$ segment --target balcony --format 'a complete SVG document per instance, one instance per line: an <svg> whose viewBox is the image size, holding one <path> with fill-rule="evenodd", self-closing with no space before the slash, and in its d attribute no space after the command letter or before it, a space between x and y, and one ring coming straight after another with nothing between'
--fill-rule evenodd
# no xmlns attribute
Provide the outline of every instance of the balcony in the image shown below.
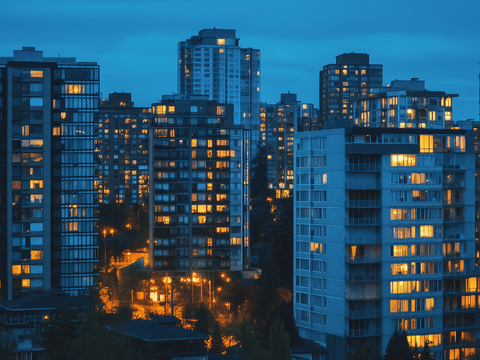
<svg viewBox="0 0 480 360"><path fill-rule="evenodd" d="M359 274L348 274L348 272L345 276L345 281L350 282L373 282L380 281L381 279L381 275L377 273L373 273L367 274L369 273Z"/></svg>
<svg viewBox="0 0 480 360"><path fill-rule="evenodd" d="M377 318L381 317L381 310L371 310L367 311L363 310L351 311L346 310L345 312L345 316L352 320L355 319L366 319Z"/></svg>
<svg viewBox="0 0 480 360"><path fill-rule="evenodd" d="M370 245L381 244L382 242L382 237L380 236L375 236L367 237L369 236L365 237L345 237L345 244L348 245Z"/></svg>
<svg viewBox="0 0 480 360"><path fill-rule="evenodd" d="M381 170L381 166L380 164L364 163L361 163L357 164L346 164L345 169L345 171L350 172L380 172Z"/></svg>
<svg viewBox="0 0 480 360"><path fill-rule="evenodd" d="M345 257L345 262L354 264L373 263L380 263L381 261L381 255L379 254L374 253L370 254L360 255L351 256L347 253Z"/></svg>
<svg viewBox="0 0 480 360"><path fill-rule="evenodd" d="M377 208L381 207L381 200L346 200L346 205L344 205L348 208Z"/></svg>
<svg viewBox="0 0 480 360"><path fill-rule="evenodd" d="M346 218L345 221L345 225L348 226L381 226L381 218Z"/></svg>
<svg viewBox="0 0 480 360"><path fill-rule="evenodd" d="M380 336L381 334L380 330L375 328L373 329L349 329L348 332L348 336L351 337L369 337Z"/></svg>
<svg viewBox="0 0 480 360"><path fill-rule="evenodd" d="M381 188L381 182L379 181L368 181L366 182L346 182L345 185L345 189L348 190L380 190Z"/></svg>
<svg viewBox="0 0 480 360"><path fill-rule="evenodd" d="M380 283L376 282L368 283L355 283L355 282L351 284L349 283L346 284L345 295L345 300L379 300L381 297L381 287Z"/></svg>

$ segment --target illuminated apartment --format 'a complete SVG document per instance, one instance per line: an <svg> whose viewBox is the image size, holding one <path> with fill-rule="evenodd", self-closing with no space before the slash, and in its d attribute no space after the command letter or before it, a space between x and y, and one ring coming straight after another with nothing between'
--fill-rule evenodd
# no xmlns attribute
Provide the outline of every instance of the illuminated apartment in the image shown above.
<svg viewBox="0 0 480 360"><path fill-rule="evenodd" d="M148 122L151 115L151 108L134 107L130 93L114 93L109 95L109 99L102 101L100 108L99 140L98 144L99 150L99 181L98 185L99 195L99 201L105 203L120 203L148 205Z"/></svg>
<svg viewBox="0 0 480 360"><path fill-rule="evenodd" d="M8 300L51 288L60 288L73 296L94 285L94 267L98 256L97 233L95 229L96 192L94 188L97 167L94 142L98 134L99 78L99 66L92 62L78 62L72 57L44 57L42 52L30 46L14 52L13 57L0 57L0 110L2 145L0 205L2 215L0 219L0 299Z"/></svg>
<svg viewBox="0 0 480 360"><path fill-rule="evenodd" d="M345 53L337 56L335 64L325 65L320 72L319 81L319 114L321 123L328 121L341 121L353 119L353 105L355 101L361 97L368 96L373 93L382 86L383 78L383 64L369 64L369 53Z"/></svg>
<svg viewBox="0 0 480 360"><path fill-rule="evenodd" d="M295 135L294 294L294 312L300 335L327 346L328 359L346 359L348 354L364 347L371 347L383 356L388 341L395 330L406 330L410 345L421 349L427 340L437 359L453 360L471 354L480 335L478 321L480 277L475 264L475 166L474 135L472 130L397 128L349 127L299 133Z"/></svg>
<svg viewBox="0 0 480 360"><path fill-rule="evenodd" d="M425 81L413 78L410 80L395 80L387 87L380 88L377 93L373 94L354 103L354 125L374 127L417 128L442 129L448 127L452 119L452 99L459 96L452 94L448 94L442 91L430 91L425 88Z"/></svg>
<svg viewBox="0 0 480 360"><path fill-rule="evenodd" d="M171 95L162 97L162 102L153 104L153 117L150 138L149 162L150 180L150 263L158 270L197 271L226 270L239 271L249 268L249 192L248 153L243 151L248 145L248 130L233 124L233 106L209 100L207 96L197 95Z"/></svg>
<svg viewBox="0 0 480 360"><path fill-rule="evenodd" d="M228 29L214 29L204 29L189 39L178 43L178 51L177 90L179 94L197 94L208 95L209 99L224 103L233 104L233 116L235 125L245 125L250 130L251 144L250 149L255 152L260 139L260 50L249 48L243 48L239 46L240 39L236 37L236 31Z"/></svg>
<svg viewBox="0 0 480 360"><path fill-rule="evenodd" d="M268 178L269 188L276 189L276 198L282 198L291 196L294 183L293 154L293 144L295 131L307 131L317 129L317 121L318 111L314 108L312 104L302 103L297 100L297 94L286 93L288 94L281 94L281 100L276 104L271 104L263 103L261 107L261 136L262 144L266 146L266 150L268 169Z"/></svg>

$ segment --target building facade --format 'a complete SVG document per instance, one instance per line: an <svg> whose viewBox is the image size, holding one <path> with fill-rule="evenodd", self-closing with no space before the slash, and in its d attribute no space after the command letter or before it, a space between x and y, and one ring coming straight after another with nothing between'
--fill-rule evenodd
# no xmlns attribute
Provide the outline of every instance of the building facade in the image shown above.
<svg viewBox="0 0 480 360"><path fill-rule="evenodd" d="M150 250L150 264L159 270L192 271L222 270L241 271L249 267L249 213L248 130L233 124L233 106L209 100L207 96L195 95L163 96L161 103L152 104L154 117L150 134Z"/></svg>
<svg viewBox="0 0 480 360"><path fill-rule="evenodd" d="M98 146L99 150L99 177L98 186L100 202L108 204L122 203L148 205L148 131L151 108L134 107L130 93L114 93L109 95L108 100L103 100L100 107L99 134Z"/></svg>
<svg viewBox="0 0 480 360"><path fill-rule="evenodd" d="M318 123L317 121L318 111L313 106L313 104L302 103L297 100L297 94L286 93L288 94L281 94L281 100L275 104L262 103L261 108L261 141L262 145L266 146L266 152L268 169L267 173L268 177L269 188L275 190L277 199L292 196L294 181L293 154L293 142L295 132L317 130Z"/></svg>
<svg viewBox="0 0 480 360"><path fill-rule="evenodd" d="M459 96L455 94L448 94L443 91L430 91L425 88L425 81L414 78L410 80L395 80L391 82L390 86L381 88L374 94L370 94L369 98L363 98L354 103L354 121L355 125L370 127L420 128L442 129L448 127L452 120L452 99Z"/></svg>
<svg viewBox="0 0 480 360"><path fill-rule="evenodd" d="M95 140L98 135L99 79L99 66L95 63L77 62L75 58L44 57L42 52L30 46L14 52L13 57L0 57L0 111L1 133L3 138L1 150L1 186L0 253L0 297L6 301L23 296L33 291L61 288L71 295L75 295L94 284L94 267L98 257L97 233L95 228L96 218L96 192L94 185L98 168L95 157Z"/></svg>
<svg viewBox="0 0 480 360"><path fill-rule="evenodd" d="M476 320L478 316L479 273L475 260L475 159L473 131L433 129L379 129L354 127L301 133L296 137L295 238L294 302L296 319L301 335L326 345L331 359L340 359L360 348L372 347L382 356L393 332L405 330L411 346L421 348L428 342L437 359L456 359L473 353L474 344L480 333Z"/></svg>
<svg viewBox="0 0 480 360"><path fill-rule="evenodd" d="M196 94L208 95L209 99L222 103L233 104L234 125L245 125L250 130L251 150L256 151L260 138L260 49L244 48L239 46L240 39L236 37L236 30L218 29L202 29L198 34L178 43L178 52L177 89L178 93L187 95Z"/></svg>
<svg viewBox="0 0 480 360"><path fill-rule="evenodd" d="M356 100L361 97L368 96L382 86L383 78L383 64L369 64L369 55L364 53L346 53L337 56L335 64L325 65L320 72L319 81L319 109L321 122L351 120L353 119L353 105Z"/></svg>

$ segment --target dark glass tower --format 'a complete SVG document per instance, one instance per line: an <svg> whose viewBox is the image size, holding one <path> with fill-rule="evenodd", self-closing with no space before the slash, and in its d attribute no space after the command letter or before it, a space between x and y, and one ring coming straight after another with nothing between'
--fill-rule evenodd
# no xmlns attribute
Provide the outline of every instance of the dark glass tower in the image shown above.
<svg viewBox="0 0 480 360"><path fill-rule="evenodd" d="M382 86L383 76L383 64L369 64L369 55L364 53L347 53L336 56L336 64L325 65L320 72L319 101L320 118L322 123L329 121L351 121L353 118L353 104L355 100L361 97L368 96Z"/></svg>
<svg viewBox="0 0 480 360"><path fill-rule="evenodd" d="M109 99L102 101L100 109L99 152L99 160L100 166L98 186L100 201L107 204L120 203L148 205L148 120L151 114L151 108L134 107L130 93L114 93L109 95Z"/></svg>
<svg viewBox="0 0 480 360"><path fill-rule="evenodd" d="M162 97L162 102L153 104L154 117L150 136L150 264L161 270L193 271L222 270L240 271L249 268L249 193L248 152L243 150L248 147L248 131L241 126L233 125L232 106L208 100L207 96L195 95L172 95Z"/></svg>
<svg viewBox="0 0 480 360"><path fill-rule="evenodd" d="M45 290L56 287L75 295L94 284L94 266L97 261L96 196L94 185L96 178L95 140L98 134L99 80L99 66L95 63L77 62L75 58L44 57L43 52L25 46L22 50L14 51L14 57L0 57L0 128L3 139L0 154L1 181L0 262L1 298L5 300L23 296L32 291Z"/></svg>

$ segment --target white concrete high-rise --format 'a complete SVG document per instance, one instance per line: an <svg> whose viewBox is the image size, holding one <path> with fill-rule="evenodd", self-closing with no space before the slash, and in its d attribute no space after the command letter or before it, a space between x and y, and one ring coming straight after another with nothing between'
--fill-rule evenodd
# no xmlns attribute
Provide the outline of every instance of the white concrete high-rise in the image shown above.
<svg viewBox="0 0 480 360"><path fill-rule="evenodd" d="M244 125L250 130L251 144L250 149L255 151L260 139L260 50L251 48L243 48L239 46L240 39L236 37L236 30L220 29L202 29L198 34L178 43L177 90L179 94L191 95L195 94L208 95L210 100L215 100L221 103L234 104L234 125Z"/></svg>
<svg viewBox="0 0 480 360"><path fill-rule="evenodd" d="M475 221L475 145L474 131L453 127L449 129L438 128L437 123L449 122L451 99L439 92L428 93L422 88L422 96L393 92L384 97L385 108L393 109L384 122L359 122L362 126L345 126L295 134L294 294L295 316L300 335L326 345L329 359L346 359L348 355L362 348L370 347L380 355L384 354L388 341L395 330L406 330L409 344L421 349L427 340L437 359L454 360L473 353L475 340L479 338L478 311L480 304L480 273L476 258ZM371 104L382 102L382 94L358 101L362 113L372 111ZM377 127L372 123L397 124L392 127ZM414 108L417 101L425 106ZM406 128L398 127L402 122ZM409 112L417 115L408 117Z"/></svg>

